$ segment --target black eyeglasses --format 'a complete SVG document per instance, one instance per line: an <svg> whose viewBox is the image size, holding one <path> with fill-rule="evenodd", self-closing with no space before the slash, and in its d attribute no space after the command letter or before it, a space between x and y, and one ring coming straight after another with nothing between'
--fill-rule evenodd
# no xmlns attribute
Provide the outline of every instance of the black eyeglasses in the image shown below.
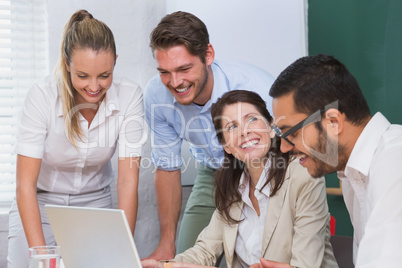
<svg viewBox="0 0 402 268"><path fill-rule="evenodd" d="M272 130L274 131L275 135L285 140L294 147L296 145L287 138L290 134L291 135L300 129L312 123L316 122L321 121L322 117L322 114L327 110L331 108L335 108L338 109L338 101L336 101L320 109L313 113L303 120L301 121L297 124L284 133L282 131L279 127L275 124L272 125Z"/></svg>

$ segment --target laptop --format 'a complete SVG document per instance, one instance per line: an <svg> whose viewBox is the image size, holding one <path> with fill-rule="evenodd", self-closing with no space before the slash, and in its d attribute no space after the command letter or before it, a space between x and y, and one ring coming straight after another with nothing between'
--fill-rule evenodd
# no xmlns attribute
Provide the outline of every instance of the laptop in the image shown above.
<svg viewBox="0 0 402 268"><path fill-rule="evenodd" d="M107 268L116 267L123 268L127 267L134 268L141 268L141 262L124 211L119 209L108 209L81 207L50 205L45 205L46 212L57 243L61 249L61 257L64 264L65 268L89 268L93 267L100 268Z"/></svg>

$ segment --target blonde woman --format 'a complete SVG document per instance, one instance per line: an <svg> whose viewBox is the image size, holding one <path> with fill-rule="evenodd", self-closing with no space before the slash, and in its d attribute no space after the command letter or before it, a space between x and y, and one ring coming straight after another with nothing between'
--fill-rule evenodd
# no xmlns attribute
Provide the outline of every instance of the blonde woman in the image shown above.
<svg viewBox="0 0 402 268"><path fill-rule="evenodd" d="M53 76L47 77L33 85L26 98L19 121L16 151L17 155L16 178L17 182L16 199L10 211L8 268L28 267L28 247L56 244L44 210L44 204L50 204L110 208L112 204L110 185L114 178L111 166L111 159L118 145L118 177L117 181L118 207L125 211L132 232L134 233L138 202L138 181L141 150L147 136L143 120L142 90L139 85L125 78L114 77L114 69L117 57L114 38L110 28L83 9L73 14L65 27L61 43L61 52L58 65Z"/></svg>

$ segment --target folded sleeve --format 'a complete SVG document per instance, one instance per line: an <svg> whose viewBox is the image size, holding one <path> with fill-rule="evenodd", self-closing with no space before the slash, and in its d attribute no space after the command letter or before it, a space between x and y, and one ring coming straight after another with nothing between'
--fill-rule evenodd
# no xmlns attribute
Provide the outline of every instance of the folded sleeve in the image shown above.
<svg viewBox="0 0 402 268"><path fill-rule="evenodd" d="M202 265L207 266L215 266L216 262L219 257L223 252L223 226L224 224L220 218L219 213L215 211L208 226L202 231L198 237L194 246L188 249L182 253L175 256L175 261L180 262Z"/></svg>
<svg viewBox="0 0 402 268"><path fill-rule="evenodd" d="M30 89L25 99L23 107L18 116L17 135L17 142L14 153L34 158L42 158L44 151L44 146L47 134L49 116L56 116L54 109L52 109L54 101L44 89L37 84L34 84ZM55 87L53 91L58 91Z"/></svg>
<svg viewBox="0 0 402 268"><path fill-rule="evenodd" d="M139 85L133 85L126 82L121 85L125 89L121 89L122 93L120 97L122 102L124 102L127 107L123 116L119 133L119 138L118 142L119 146L119 157L138 157L142 155L144 146L148 138L148 127L144 118L144 114L143 95L142 90Z"/></svg>
<svg viewBox="0 0 402 268"><path fill-rule="evenodd" d="M181 152L182 138L173 126L174 118L178 116L178 111L166 94L171 94L165 92L167 89L161 84L158 77L154 77L147 85L144 94L145 116L146 119L151 132L152 160L153 164L159 169L168 171L180 169L182 165Z"/></svg>

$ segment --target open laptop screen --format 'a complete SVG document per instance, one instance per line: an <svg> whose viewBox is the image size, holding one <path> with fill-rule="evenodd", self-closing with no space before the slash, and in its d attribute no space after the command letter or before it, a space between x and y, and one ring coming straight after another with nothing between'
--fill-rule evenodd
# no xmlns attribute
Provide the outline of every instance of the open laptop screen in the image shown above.
<svg viewBox="0 0 402 268"><path fill-rule="evenodd" d="M141 268L141 263L124 211L117 209L106 209L68 206L46 205L45 208L57 243L61 249L61 257L66 268L92 267L103 268L117 267L121 268L128 267Z"/></svg>

